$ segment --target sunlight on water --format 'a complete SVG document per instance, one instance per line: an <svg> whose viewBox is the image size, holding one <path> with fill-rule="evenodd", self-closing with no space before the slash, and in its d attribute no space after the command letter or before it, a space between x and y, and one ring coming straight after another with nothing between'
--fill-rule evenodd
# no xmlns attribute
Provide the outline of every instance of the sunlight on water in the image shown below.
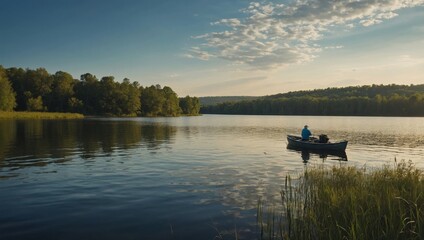
<svg viewBox="0 0 424 240"><path fill-rule="evenodd" d="M0 230L0 239L77 239L91 236L95 239L211 239L221 233L233 232L236 225L241 239L249 239L257 235L255 223L256 204L259 198L271 202L278 202L280 189L287 174L297 175L310 165L351 165L373 167L380 167L384 164L393 164L395 159L413 160L419 168L424 168L424 121L420 118L323 117L299 116L229 116L207 115L198 117L162 118L97 118L82 120L54 121L0 121ZM350 141L345 156L297 151L287 149L286 135L299 133L304 124L308 124L315 135L325 133L334 141L345 139Z"/></svg>

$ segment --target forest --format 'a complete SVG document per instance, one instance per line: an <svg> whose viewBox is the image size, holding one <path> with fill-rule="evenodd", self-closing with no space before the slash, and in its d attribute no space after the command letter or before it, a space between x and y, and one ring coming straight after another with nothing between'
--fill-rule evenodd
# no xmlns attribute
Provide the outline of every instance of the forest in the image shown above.
<svg viewBox="0 0 424 240"><path fill-rule="evenodd" d="M212 96L208 96L204 97L199 97L199 100L202 107L206 106L215 105L226 102L233 102L250 100L254 100L259 98L261 97L249 96L216 96L210 97Z"/></svg>
<svg viewBox="0 0 424 240"><path fill-rule="evenodd" d="M424 85L392 85L372 85L338 88L331 88L306 91L298 91L262 97L254 100L231 102L227 102L211 106L202 107L201 113L210 114L241 114L264 115L319 115L342 116L424 116Z"/></svg>
<svg viewBox="0 0 424 240"><path fill-rule="evenodd" d="M168 86L153 85L148 87L143 87L137 81L132 82L126 78L121 82L115 81L114 76L107 76L97 79L95 75L88 73L81 75L79 79L74 79L71 74L61 71L51 74L45 68L27 69L13 67L5 69L0 64L0 111L29 111L52 112L66 112L81 113L87 115L114 116L165 116L198 115L200 110L200 103L198 98L188 96L181 98Z"/></svg>

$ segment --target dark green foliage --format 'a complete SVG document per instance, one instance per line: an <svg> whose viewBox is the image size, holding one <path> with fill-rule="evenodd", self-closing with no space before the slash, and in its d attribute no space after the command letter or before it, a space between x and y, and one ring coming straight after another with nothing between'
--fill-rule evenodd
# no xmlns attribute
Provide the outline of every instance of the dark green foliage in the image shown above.
<svg viewBox="0 0 424 240"><path fill-rule="evenodd" d="M43 102L48 102L48 99L52 90L53 78L44 68L39 68L35 70L31 70L29 69L25 70L21 68L8 68L7 71L7 75L9 79L12 83L13 88L17 95L17 110L22 111L30 110L27 105L28 101L32 102L35 100L29 100L35 98L41 97Z"/></svg>
<svg viewBox="0 0 424 240"><path fill-rule="evenodd" d="M21 111L26 110L26 105L27 99L25 95L24 94L26 87L26 72L24 69L20 68L9 68L6 70L8 79L9 79L16 94L16 110Z"/></svg>
<svg viewBox="0 0 424 240"><path fill-rule="evenodd" d="M183 114L188 115L198 115L200 110L200 103L199 99L200 98L187 96L183 98L180 98L180 106Z"/></svg>
<svg viewBox="0 0 424 240"><path fill-rule="evenodd" d="M70 74L62 71L58 71L53 75L49 74L44 68L39 68L35 70L18 68L11 68L4 70L0 65L0 110L3 110L3 98L10 100L8 107L4 107L5 110L13 110L17 102L17 110L22 111L78 112L88 115L127 116L178 116L182 113L179 103L179 99L176 93L169 86L162 89L159 85L143 88L136 82L131 83L129 79L125 78L121 83L116 81L113 76L102 77L100 81L93 75L89 73L83 74L79 80L74 79Z"/></svg>
<svg viewBox="0 0 424 240"><path fill-rule="evenodd" d="M115 82L114 77L108 76L110 77L103 77L98 84L98 93L99 91L98 99L99 109L102 114L110 115L123 116L136 116L140 108L140 94L136 84L131 84L127 78L121 83Z"/></svg>
<svg viewBox="0 0 424 240"><path fill-rule="evenodd" d="M99 111L104 114L109 115L122 115L122 111L119 105L123 98L119 91L119 83L115 82L114 77L108 76L110 77L103 77L100 81L98 85L98 89L99 95L97 100L99 105Z"/></svg>
<svg viewBox="0 0 424 240"><path fill-rule="evenodd" d="M165 116L176 116L180 115L181 111L179 104L179 99L176 93L169 87L165 86L162 90L163 92L163 96L165 99L165 100L162 107L162 114Z"/></svg>
<svg viewBox="0 0 424 240"><path fill-rule="evenodd" d="M30 69L26 71L27 85L27 91L30 91L33 95L34 96L38 97L39 96L47 96L47 94L51 93L52 89L53 80L53 76L48 73L46 69L42 68L37 68L36 70L32 70Z"/></svg>
<svg viewBox="0 0 424 240"><path fill-rule="evenodd" d="M70 110L69 102L71 98L74 94L74 88L75 82L73 78L69 73L58 71L53 76L52 91L49 98L49 102L48 106L50 111L61 112L66 112Z"/></svg>
<svg viewBox="0 0 424 240"><path fill-rule="evenodd" d="M95 75L88 73L81 75L80 80L76 82L75 89L75 97L82 102L83 108L82 113L87 114L100 114L99 107L99 103L98 101L100 92L99 91L99 82Z"/></svg>
<svg viewBox="0 0 424 240"><path fill-rule="evenodd" d="M74 112L79 113L84 112L84 108L83 107L84 105L82 101L74 97L71 97L68 101L69 110L70 112Z"/></svg>
<svg viewBox="0 0 424 240"><path fill-rule="evenodd" d="M6 74L6 70L0 65L0 111L13 111L16 105L15 95L16 95L14 91L13 90L12 86L8 79Z"/></svg>
<svg viewBox="0 0 424 240"><path fill-rule="evenodd" d="M141 105L142 115L145 116L161 116L162 114L162 107L165 100L165 99L162 93L160 86L156 86L152 85L152 86L144 88L145 89L141 88Z"/></svg>
<svg viewBox="0 0 424 240"><path fill-rule="evenodd" d="M33 111L31 112L40 111L45 111L47 110L45 106L44 108L42 97L40 96L36 97L29 97L27 100L27 111Z"/></svg>
<svg viewBox="0 0 424 240"><path fill-rule="evenodd" d="M340 88L331 88L323 90L305 91L293 92L264 97L251 101L229 102L201 108L202 113L239 114L257 114L280 115L343 115L362 116L366 115L371 116L424 116L424 85L390 85L386 86L380 85Z"/></svg>
<svg viewBox="0 0 424 240"><path fill-rule="evenodd" d="M394 84L386 85L380 85L372 84L374 85L355 86L339 88L335 88L319 89L307 91L298 91L279 94L269 96L266 98L280 98L301 97L305 96L316 97L321 97L336 98L344 96L345 97L365 97L372 98L378 95L385 96L390 96L396 94L407 96L411 95L417 92L424 92L424 84L418 85L398 85Z"/></svg>
<svg viewBox="0 0 424 240"><path fill-rule="evenodd" d="M216 96L212 97L211 96L207 97L199 97L200 104L203 106L207 106L214 105L226 102L236 102L254 100L259 98L261 97L249 96Z"/></svg>
<svg viewBox="0 0 424 240"><path fill-rule="evenodd" d="M141 114L140 113L141 103L140 98L141 92L140 94L139 86L138 82L135 82L131 83L129 79L125 78L119 87L120 91L120 95L122 96L120 104L123 115L133 116Z"/></svg>
<svg viewBox="0 0 424 240"><path fill-rule="evenodd" d="M141 112L143 116L178 116L182 113L179 103L179 99L177 95L171 88L166 86L162 89L160 85L152 86L144 88L140 88L141 90Z"/></svg>

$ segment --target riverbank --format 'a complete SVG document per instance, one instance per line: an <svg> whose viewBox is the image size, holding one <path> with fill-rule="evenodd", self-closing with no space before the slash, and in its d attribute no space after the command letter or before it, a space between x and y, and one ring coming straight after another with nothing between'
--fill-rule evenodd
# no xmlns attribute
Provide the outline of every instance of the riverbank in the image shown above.
<svg viewBox="0 0 424 240"><path fill-rule="evenodd" d="M410 162L402 162L392 167L386 167L368 172L367 169L351 167L316 168L304 172L298 180L293 180L289 177L286 178L285 186L281 193L282 203L279 207L268 207L261 202L258 207L258 222L261 228L261 239L413 239L424 239L424 171L418 169Z"/></svg>
<svg viewBox="0 0 424 240"><path fill-rule="evenodd" d="M84 118L84 115L76 113L68 113L48 112L6 112L0 111L0 119L80 119Z"/></svg>

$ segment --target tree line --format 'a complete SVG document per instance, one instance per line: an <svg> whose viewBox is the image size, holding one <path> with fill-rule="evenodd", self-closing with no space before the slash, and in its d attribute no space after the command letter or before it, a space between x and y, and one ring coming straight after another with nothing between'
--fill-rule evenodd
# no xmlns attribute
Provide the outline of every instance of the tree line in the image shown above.
<svg viewBox="0 0 424 240"><path fill-rule="evenodd" d="M211 106L202 107L201 113L226 114L285 115L323 115L346 116L424 116L424 85L393 85L378 85L338 88L331 88L319 90L291 92L288 93L262 97L258 99L249 101L228 102Z"/></svg>
<svg viewBox="0 0 424 240"><path fill-rule="evenodd" d="M200 103L198 98L188 96L181 98L168 86L153 85L149 87L143 87L137 81L132 82L126 78L121 82L116 82L113 76L107 76L97 79L95 75L88 73L81 75L80 79L74 79L70 73L59 71L51 75L45 68L29 69L18 68L14 67L5 69L0 64L0 111L38 111L61 112L71 112L82 113L86 115L127 116L178 116L182 114L187 115L198 115L200 110Z"/></svg>
<svg viewBox="0 0 424 240"><path fill-rule="evenodd" d="M200 103L202 107L205 106L214 105L226 102L235 102L249 100L254 100L259 98L261 97L249 96L207 96L205 97L199 97Z"/></svg>

